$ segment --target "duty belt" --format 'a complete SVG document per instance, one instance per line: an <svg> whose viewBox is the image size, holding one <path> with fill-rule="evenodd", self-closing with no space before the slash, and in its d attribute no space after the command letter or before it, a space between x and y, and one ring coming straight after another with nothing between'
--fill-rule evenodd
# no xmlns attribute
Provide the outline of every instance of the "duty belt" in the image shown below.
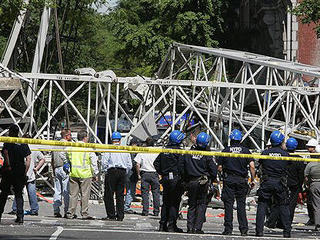
<svg viewBox="0 0 320 240"><path fill-rule="evenodd" d="M125 168L117 167L112 167L107 170L127 170Z"/></svg>
<svg viewBox="0 0 320 240"><path fill-rule="evenodd" d="M232 176L234 176L243 178L247 178L247 176L243 176L239 174L231 172L224 172L225 177Z"/></svg>
<svg viewBox="0 0 320 240"><path fill-rule="evenodd" d="M180 176L180 174L175 172L172 172L174 177ZM167 173L162 176L166 177L169 177L169 173Z"/></svg>

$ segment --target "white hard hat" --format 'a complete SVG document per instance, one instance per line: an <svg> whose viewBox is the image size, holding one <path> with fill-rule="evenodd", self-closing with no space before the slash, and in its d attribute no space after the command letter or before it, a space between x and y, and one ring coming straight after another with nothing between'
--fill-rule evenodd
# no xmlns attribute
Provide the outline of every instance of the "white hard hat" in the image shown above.
<svg viewBox="0 0 320 240"><path fill-rule="evenodd" d="M320 145L317 145L315 149L316 152L319 153L320 153Z"/></svg>
<svg viewBox="0 0 320 240"><path fill-rule="evenodd" d="M318 141L317 140L312 138L313 139L310 139L306 145L308 147L316 147L318 145Z"/></svg>

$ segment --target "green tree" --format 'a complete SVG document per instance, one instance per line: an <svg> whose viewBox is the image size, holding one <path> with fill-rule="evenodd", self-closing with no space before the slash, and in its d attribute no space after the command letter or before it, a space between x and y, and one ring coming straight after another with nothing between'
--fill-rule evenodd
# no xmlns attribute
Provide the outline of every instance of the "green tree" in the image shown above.
<svg viewBox="0 0 320 240"><path fill-rule="evenodd" d="M73 73L74 69L84 67L93 67L98 71L113 68L122 68L119 59L114 57L114 51L118 50L120 45L109 32L107 28L107 19L105 15L100 14L97 10L101 4L107 2L104 0L70 0L66 1L62 0L30 0L28 5L24 5L22 0L5 0L0 2L0 57L4 50L10 34L13 24L19 13L23 8L27 8L28 12L26 16L26 21L22 28L16 45L15 52L10 62L9 67L17 71L26 72L30 72L40 24L41 14L45 4L52 7L51 19L41 68L41 72L55 73L59 73L57 46L54 19L54 7L57 8L64 73ZM86 90L79 93L73 100L79 105L84 104L86 94ZM54 101L58 104L62 94L58 93L54 93ZM43 113L38 116L41 118L46 118L44 108ZM73 89L72 83L65 88L71 90ZM63 114L63 110L60 116L57 116L58 120Z"/></svg>
<svg viewBox="0 0 320 240"><path fill-rule="evenodd" d="M117 54L124 61L124 65L140 73L150 75L159 65L167 51L170 44L174 41L190 44L212 47L218 46L218 38L223 32L223 14L228 5L229 1L223 0L124 0L120 0L116 8L109 14L109 26L113 34L124 46Z"/></svg>
<svg viewBox="0 0 320 240"><path fill-rule="evenodd" d="M98 38L102 39L109 35L105 27L104 16L100 15L97 10L102 4L106 3L106 0L70 0L66 1L60 0L29 0L29 4L25 4L23 0L2 0L0 3L0 54L2 55L9 37L14 21L19 14L19 11L25 8L28 10L26 21L20 33L16 48L19 53L14 62L11 62L10 67L18 71L30 71L31 65L40 24L41 13L45 5L52 7L52 14L54 8L57 8L63 60L65 68L65 72L73 72L74 68L79 67L83 67L82 62L89 64L97 61L93 56L94 50L99 49L99 46L105 45L105 41L98 44ZM54 13L51 16L51 24L49 27L46 49L43 63L41 71L48 72L58 72L57 59L57 52L54 19ZM110 55L110 51L105 51L105 54Z"/></svg>
<svg viewBox="0 0 320 240"><path fill-rule="evenodd" d="M313 23L316 25L315 30L318 38L320 38L320 0L304 0L296 6L293 10L293 14L294 14L299 17L299 18L303 24L308 24Z"/></svg>
<svg viewBox="0 0 320 240"><path fill-rule="evenodd" d="M6 44L7 38L7 36L9 36L11 28L10 27L16 17L23 6L23 1L21 0L2 0L0 4L0 56L2 55Z"/></svg>

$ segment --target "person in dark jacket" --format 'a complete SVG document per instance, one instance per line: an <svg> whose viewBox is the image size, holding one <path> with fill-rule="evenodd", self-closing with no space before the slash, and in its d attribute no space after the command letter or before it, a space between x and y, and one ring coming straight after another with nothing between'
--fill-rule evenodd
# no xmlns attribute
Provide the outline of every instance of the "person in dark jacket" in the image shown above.
<svg viewBox="0 0 320 240"><path fill-rule="evenodd" d="M161 210L161 215L159 231L179 232L183 232L183 230L177 227L177 222L179 206L183 190L181 182L181 175L182 171L181 167L182 155L178 154L168 153L160 153L154 162L154 166L158 174L162 177L161 181L163 188L163 204ZM185 135L178 130L174 130L169 137L169 142L166 148L171 148L180 149L179 145L180 145L185 136Z"/></svg>
<svg viewBox="0 0 320 240"><path fill-rule="evenodd" d="M297 203L299 192L301 192L304 179L304 165L303 161L289 161L287 168L287 185L289 189L289 205L290 219L290 223L292 223L294 217L294 213ZM280 220L280 214L279 207L272 207L270 216L265 225L270 228L274 228L277 227L283 229L283 225ZM290 154L294 152L298 145L297 139L291 137L287 140L286 145L287 150Z"/></svg>
<svg viewBox="0 0 320 240"><path fill-rule="evenodd" d="M0 196L0 221L7 199L7 198L11 191L11 185L14 191L17 208L17 217L15 222L21 224L23 223L24 210L23 209L23 189L27 182L26 174L29 168L31 159L31 152L27 144L4 143L2 153L4 160L4 164L2 170L1 168L2 176L0 187L1 191ZM18 125L12 124L9 129L9 137L18 137L19 129Z"/></svg>
<svg viewBox="0 0 320 240"><path fill-rule="evenodd" d="M135 153L131 153L132 165L132 170L131 168L126 176L126 192L124 208L124 212L127 214L136 214L136 212L130 208L132 201L134 201L136 192L136 185L138 181L138 176L136 168L136 163L134 160L137 154ZM130 141L130 145L133 146L138 146L138 141L137 139L133 139Z"/></svg>
<svg viewBox="0 0 320 240"><path fill-rule="evenodd" d="M222 199L224 203L225 209L224 228L223 235L231 235L233 230L233 207L234 201L236 198L237 206L237 213L239 225L239 229L242 236L246 236L248 231L248 223L246 215L246 211L245 207L246 201L246 196L248 192L249 188L248 181L248 170L250 169L252 184L254 183L255 175L255 168L253 159L249 158L225 157L218 157L218 170L223 172L223 182ZM242 146L241 142L242 138L242 134L240 130L236 129L231 132L229 137L231 141L230 146L225 148L222 152L234 153L239 154L251 154L248 148Z"/></svg>
<svg viewBox="0 0 320 240"><path fill-rule="evenodd" d="M281 221L284 225L283 236L289 238L291 235L291 229L289 207L289 203L288 192L286 183L287 179L286 173L288 164L289 161L282 160L264 159L260 159L259 162L261 166L262 171L262 175L260 187L257 192L258 198L258 204L256 216L256 236L259 237L263 236L263 232L266 210L273 198L277 206L279 206L280 217ZM283 134L279 131L273 131L270 137L272 148L263 151L262 155L281 157L281 156L288 157L289 155L284 149L285 147L283 143L285 138Z"/></svg>
<svg viewBox="0 0 320 240"><path fill-rule="evenodd" d="M217 167L211 156L195 155L186 155L183 160L182 164L184 175L183 173L184 178L187 183L188 199L188 205L189 205L187 217L187 232L190 233L203 234L202 227L205 220L205 215L207 203L207 197L208 187L211 182L216 179L217 171ZM197 137L195 150L205 151L210 141L210 136L202 131Z"/></svg>

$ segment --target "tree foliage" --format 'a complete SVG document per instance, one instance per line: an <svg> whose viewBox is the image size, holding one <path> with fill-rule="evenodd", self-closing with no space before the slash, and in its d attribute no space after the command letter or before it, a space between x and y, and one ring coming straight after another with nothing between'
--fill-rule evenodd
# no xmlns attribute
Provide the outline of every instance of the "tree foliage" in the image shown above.
<svg viewBox="0 0 320 240"><path fill-rule="evenodd" d="M304 0L296 6L293 10L293 14L294 14L299 17L302 23L307 24L313 23L316 25L315 30L318 38L320 38L320 0Z"/></svg>
<svg viewBox="0 0 320 240"><path fill-rule="evenodd" d="M30 0L29 6L24 5L22 0L3 0L0 5L0 55L4 51L5 43L8 39L13 23L21 9L28 8L28 20L23 29L20 38L20 43L17 47L20 59L11 62L11 67L19 71L30 71L42 10L45 4L57 7L62 53L65 72L72 73L75 68L92 66L98 70L111 69L128 69L127 74L131 75L135 73L150 75L157 69L172 42L176 41L184 43L212 47L218 46L224 29L224 14L232 0L118 0L115 8L111 10L109 14L99 14L97 10L101 4L112 1L102 0ZM52 14L47 44L41 71L46 72L59 72L57 51L54 21Z"/></svg>
<svg viewBox="0 0 320 240"><path fill-rule="evenodd" d="M104 18L97 11L100 5L106 2L106 0L70 0L66 1L60 0L30 0L29 4L25 4L23 0L3 0L0 4L0 54L2 54L5 48L5 44L9 37L14 21L19 14L20 10L24 9L28 10L26 20L20 33L16 48L15 60L11 62L11 67L19 71L30 71L39 29L42 10L46 5L52 7L51 12L51 22L48 33L46 48L41 71L46 72L58 72L57 57L57 49L54 19L54 8L57 9L58 15L60 38L65 72L72 72L77 67L89 64L95 63L97 59L91 57L96 56L95 52L101 50L100 46L105 48L106 39L109 35L105 26ZM106 51L106 55L110 54Z"/></svg>
<svg viewBox="0 0 320 240"><path fill-rule="evenodd" d="M147 71L153 71L158 67L170 44L174 41L185 43L210 47L214 47L218 45L217 39L223 32L223 22L224 24L223 13L228 5L228 1L224 0L124 0L120 0L117 6L109 16L109 26L116 39L125 46L117 52L119 57L124 60L125 66L131 69L134 68L139 69L144 68L143 74L151 74Z"/></svg>

